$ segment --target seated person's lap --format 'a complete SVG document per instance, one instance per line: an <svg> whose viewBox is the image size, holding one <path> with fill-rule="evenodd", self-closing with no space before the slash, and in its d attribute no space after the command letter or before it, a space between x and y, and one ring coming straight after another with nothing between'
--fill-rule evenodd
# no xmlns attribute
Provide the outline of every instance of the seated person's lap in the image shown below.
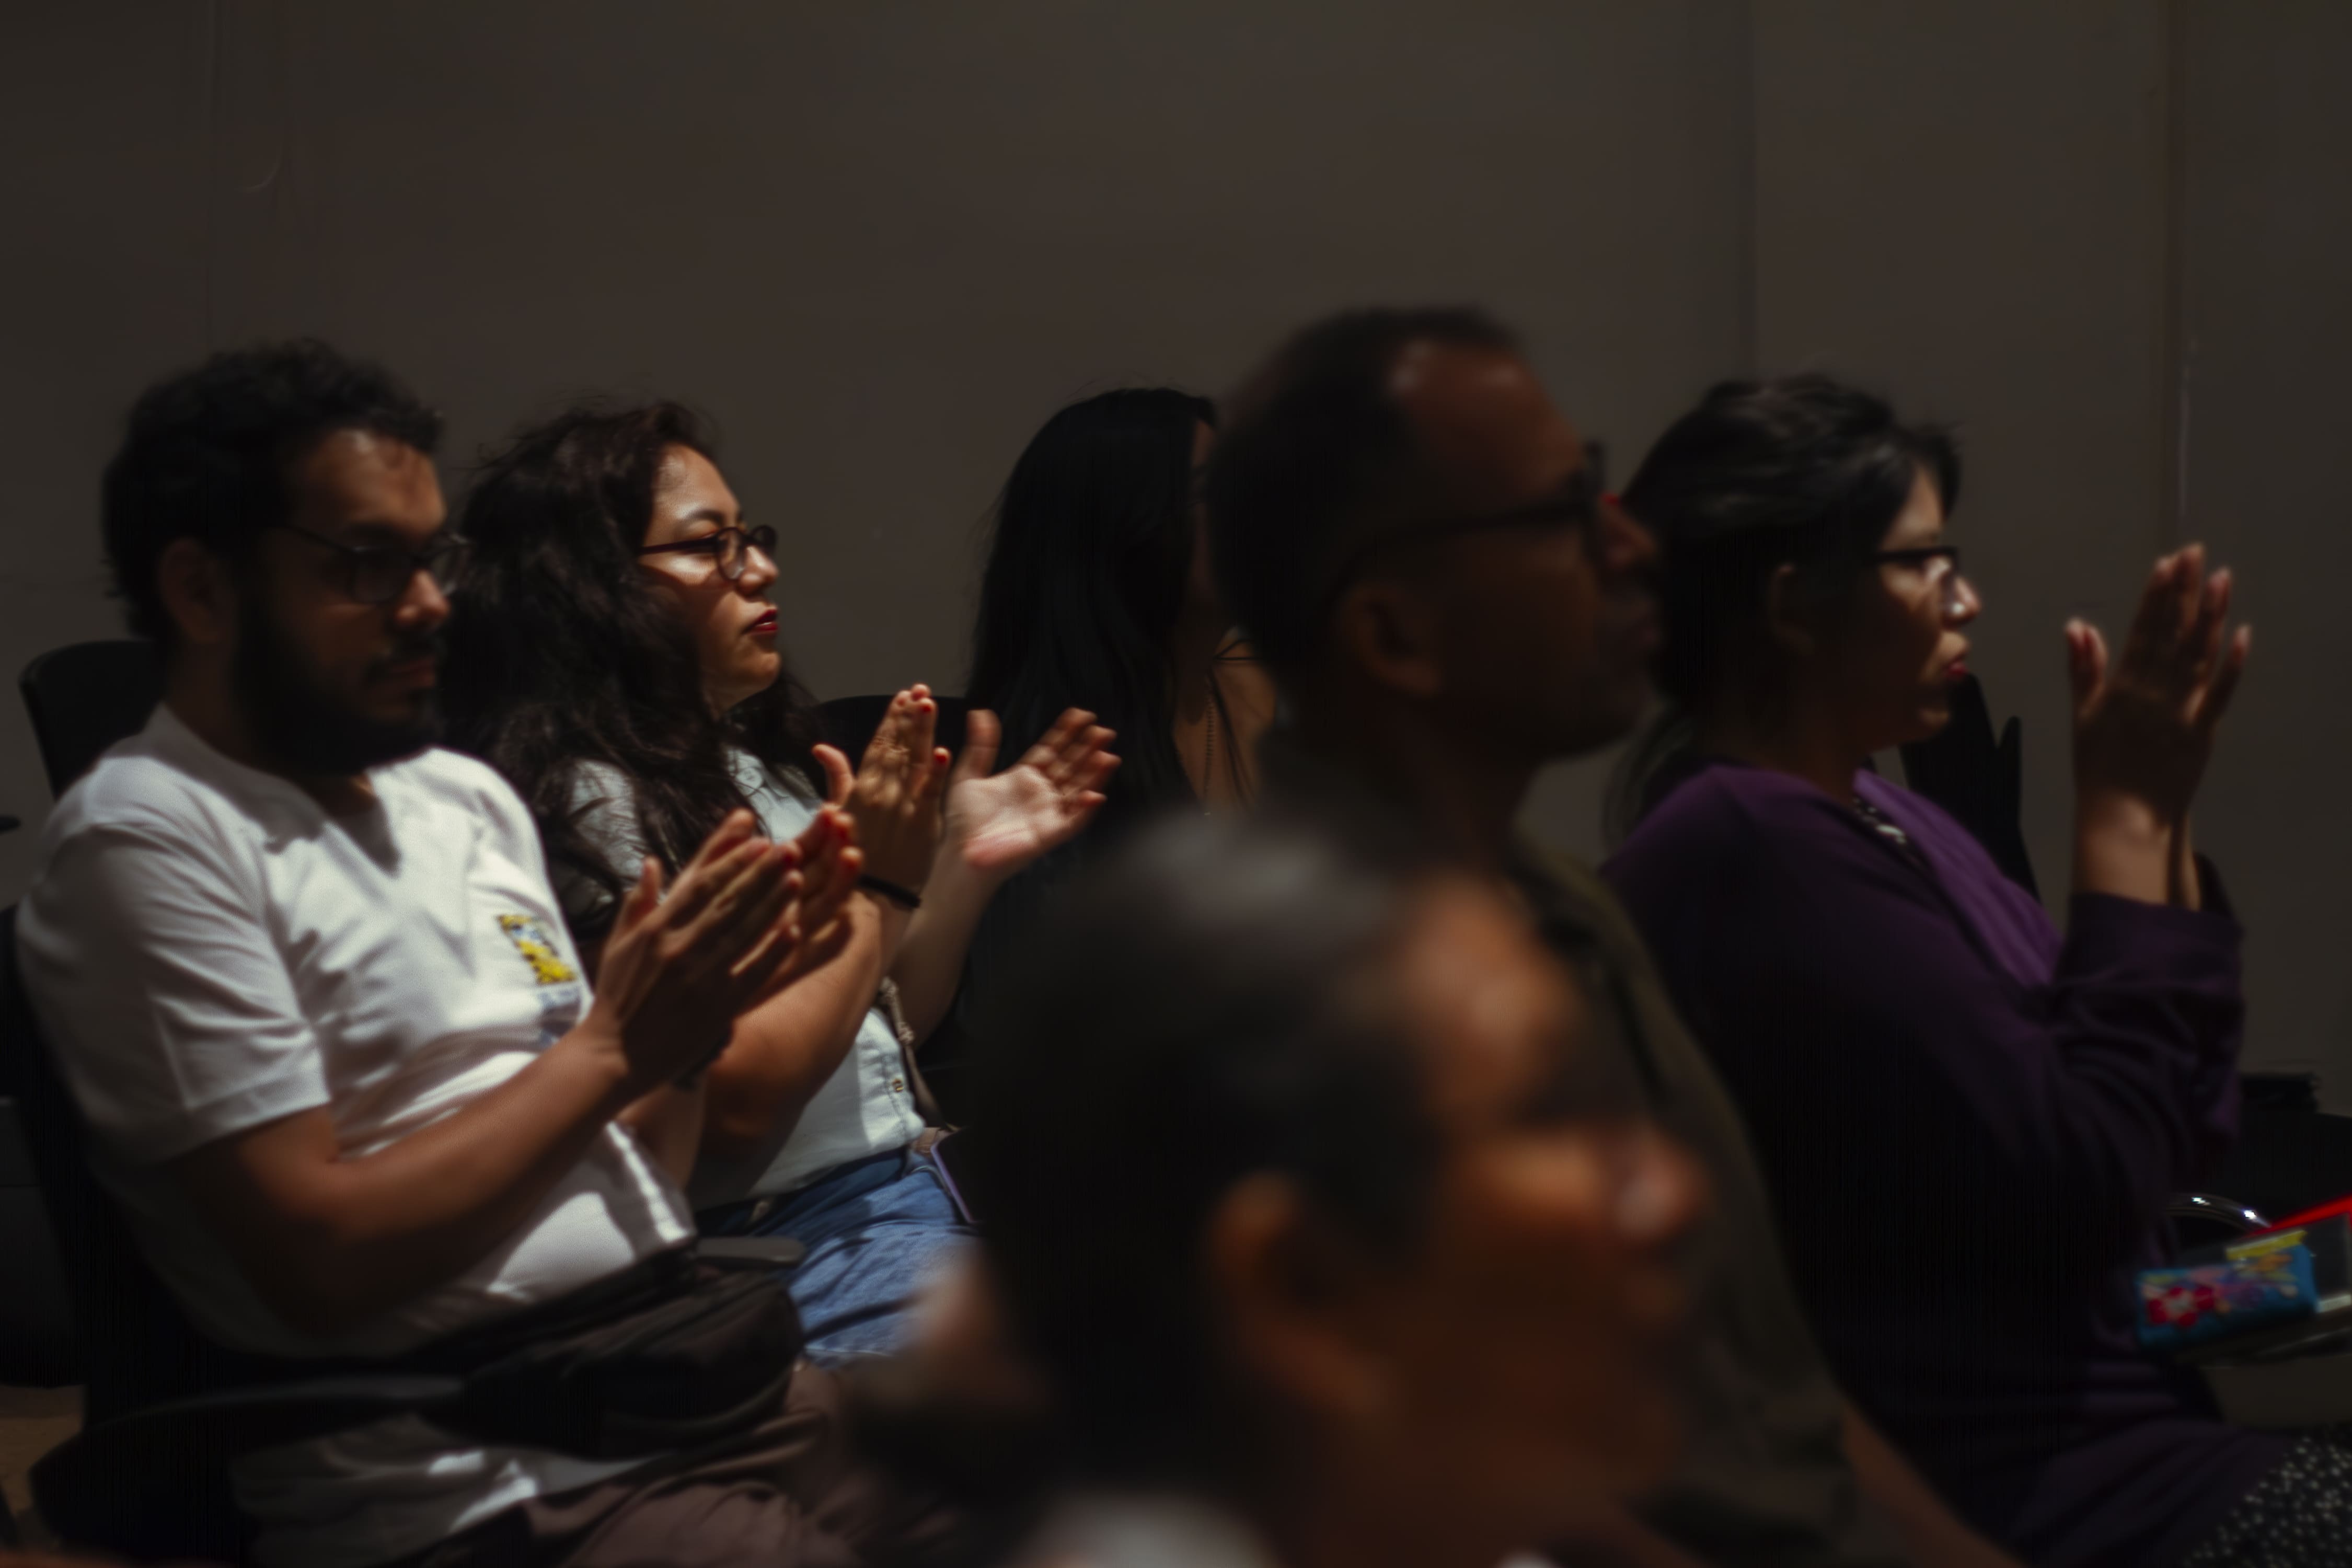
<svg viewBox="0 0 2352 1568"><path fill-rule="evenodd" d="M855 1162L780 1198L727 1206L698 1216L706 1235L791 1237L807 1247L806 1256L782 1280L800 1310L810 1356L822 1364L837 1364L864 1356L889 1354L904 1347L911 1331L911 1312L924 1288L971 1246L973 1237L939 1178L929 1156L908 1148Z"/></svg>

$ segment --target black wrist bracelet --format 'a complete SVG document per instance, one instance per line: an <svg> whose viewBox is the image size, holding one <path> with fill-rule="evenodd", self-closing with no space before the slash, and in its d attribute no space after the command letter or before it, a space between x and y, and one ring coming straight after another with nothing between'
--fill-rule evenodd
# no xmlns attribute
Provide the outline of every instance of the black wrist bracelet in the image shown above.
<svg viewBox="0 0 2352 1568"><path fill-rule="evenodd" d="M920 908L923 900L919 894L905 887L891 881L869 874L860 876L859 885L862 889L877 894L911 912Z"/></svg>

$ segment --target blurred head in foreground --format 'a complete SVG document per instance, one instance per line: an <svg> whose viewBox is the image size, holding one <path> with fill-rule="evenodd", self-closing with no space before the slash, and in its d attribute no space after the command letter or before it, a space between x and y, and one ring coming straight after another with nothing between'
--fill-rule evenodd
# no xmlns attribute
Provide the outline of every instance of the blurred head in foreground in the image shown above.
<svg viewBox="0 0 2352 1568"><path fill-rule="evenodd" d="M998 1289L1013 1338L1053 1385L1086 1481L1197 1492L1235 1510L1291 1561L1334 1531L1501 1552L1571 1528L1601 1500L1638 1492L1663 1474L1678 1444L1668 1373L1684 1304L1669 1254L1702 1201L1695 1167L1639 1117L1594 1036L1614 1025L1600 998L1532 941L1523 921L1475 883L1378 848L1264 819L1171 822L1071 895L1042 929L1003 1000L1022 1025L995 1036L969 1153Z"/></svg>

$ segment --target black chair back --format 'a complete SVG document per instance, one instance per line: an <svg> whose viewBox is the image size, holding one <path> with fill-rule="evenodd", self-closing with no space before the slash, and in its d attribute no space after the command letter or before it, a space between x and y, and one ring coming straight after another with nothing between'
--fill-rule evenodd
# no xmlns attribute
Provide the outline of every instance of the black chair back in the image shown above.
<svg viewBox="0 0 2352 1568"><path fill-rule="evenodd" d="M41 655L26 667L19 680L53 795L59 796L108 748L142 729L162 694L161 668L152 644L138 639L112 639L69 645Z"/></svg>
<svg viewBox="0 0 2352 1568"><path fill-rule="evenodd" d="M820 711L825 740L845 753L854 769L875 734L893 698L891 693L835 698L821 703ZM936 743L959 755L964 743L968 702L961 697L934 696L939 709L935 731Z"/></svg>
<svg viewBox="0 0 2352 1568"><path fill-rule="evenodd" d="M11 1294L11 1311L0 1315L13 1354L0 1366L0 1381L42 1384L79 1381L86 1384L85 1413L93 1420L178 1385L167 1369L180 1359L179 1342L191 1337L146 1269L110 1202L99 1190L82 1159L79 1120L38 1040L16 973L13 909L0 914L0 1094L11 1097L0 1117L0 1220L17 1256L14 1238L37 1222L49 1252L24 1251L34 1264L26 1289ZM53 794L59 795L109 747L142 729L160 695L161 669L151 643L116 638L71 645L44 653L25 668L19 683ZM21 1333L17 1317L65 1311L65 1336ZM89 1344L147 1346L135 1353L87 1355ZM163 1301L170 1320L145 1321L142 1300ZM42 1347L38 1364L19 1365L37 1343ZM135 1324L118 1321L125 1310L141 1315ZM57 1275L45 1272L53 1258L63 1265Z"/></svg>
<svg viewBox="0 0 2352 1568"><path fill-rule="evenodd" d="M22 989L16 959L16 910L0 910L0 1076L15 1089L33 1170L59 1252L80 1339L85 1432L148 1406L194 1395L205 1387L203 1343L142 1258L122 1215L89 1169L80 1114L51 1062ZM152 1464L136 1472L111 1465L98 1486L82 1488L81 1519L53 1518L49 1522L69 1540L131 1556L205 1557L229 1563L243 1561L248 1532L225 1488L216 1464Z"/></svg>
<svg viewBox="0 0 2352 1568"><path fill-rule="evenodd" d="M191 1395L202 1390L200 1342L166 1289L147 1266L120 1210L89 1171L80 1115L48 1057L23 993L16 962L16 908L0 912L0 1072L15 1088L32 1165L58 1247L82 1342L86 1422L96 1425L143 1405Z"/></svg>

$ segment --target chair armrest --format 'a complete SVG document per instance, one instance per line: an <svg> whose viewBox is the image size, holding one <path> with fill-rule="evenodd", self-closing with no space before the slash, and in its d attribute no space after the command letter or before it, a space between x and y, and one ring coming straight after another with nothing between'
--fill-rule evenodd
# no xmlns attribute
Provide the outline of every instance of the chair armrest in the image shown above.
<svg viewBox="0 0 2352 1568"><path fill-rule="evenodd" d="M464 1391L464 1381L458 1377L395 1375L325 1378L311 1382L215 1392L149 1406L85 1429L35 1466L35 1476L79 1446L105 1449L110 1463L151 1447L173 1447L194 1438L211 1453L224 1459L252 1450L305 1440L394 1415L451 1403Z"/></svg>
<svg viewBox="0 0 2352 1568"><path fill-rule="evenodd" d="M2205 1194L2174 1194L2168 1201L2167 1213L2170 1218L2202 1220L2220 1226L2236 1234L2248 1234L2270 1228L2272 1222L2260 1212L2233 1199Z"/></svg>
<svg viewBox="0 0 2352 1568"><path fill-rule="evenodd" d="M803 1243L787 1237L704 1237L696 1243L696 1258L722 1267L780 1269L796 1268L805 1257L806 1249Z"/></svg>

